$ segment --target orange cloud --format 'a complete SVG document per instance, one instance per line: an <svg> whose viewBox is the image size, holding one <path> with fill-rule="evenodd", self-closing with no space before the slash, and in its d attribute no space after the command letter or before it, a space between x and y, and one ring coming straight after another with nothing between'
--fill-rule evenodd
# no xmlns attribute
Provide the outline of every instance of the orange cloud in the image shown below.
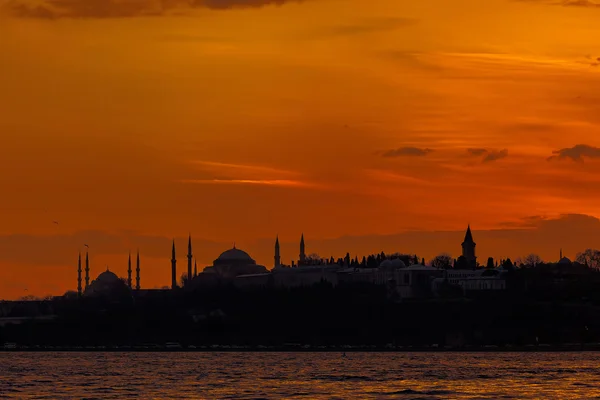
<svg viewBox="0 0 600 400"><path fill-rule="evenodd" d="M179 10L188 10L192 8L203 8L223 10L227 9L260 7L270 5L282 5L288 2L299 2L303 0L3 0L2 5L14 15L25 18L57 19L62 18L120 18L142 16L151 16L162 15L175 12Z"/></svg>
<svg viewBox="0 0 600 400"><path fill-rule="evenodd" d="M232 184L255 185L277 186L286 187L313 187L314 185L305 182L289 180L260 180L238 179L212 179L208 180L182 180L183 183L208 184Z"/></svg>

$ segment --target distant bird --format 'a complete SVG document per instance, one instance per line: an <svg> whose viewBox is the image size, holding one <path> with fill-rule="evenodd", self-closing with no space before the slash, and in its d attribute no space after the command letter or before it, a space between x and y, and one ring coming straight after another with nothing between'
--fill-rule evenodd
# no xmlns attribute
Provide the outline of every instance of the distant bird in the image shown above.
<svg viewBox="0 0 600 400"><path fill-rule="evenodd" d="M53 221L54 224L58 225L60 223L57 221Z"/></svg>
<svg viewBox="0 0 600 400"><path fill-rule="evenodd" d="M89 245L88 244L84 244L85 247L89 248Z"/></svg>

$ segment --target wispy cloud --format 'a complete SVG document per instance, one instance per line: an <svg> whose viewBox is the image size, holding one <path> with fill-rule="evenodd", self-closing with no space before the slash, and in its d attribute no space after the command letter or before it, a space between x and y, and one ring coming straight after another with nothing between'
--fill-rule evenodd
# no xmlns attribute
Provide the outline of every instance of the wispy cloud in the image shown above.
<svg viewBox="0 0 600 400"><path fill-rule="evenodd" d="M348 24L329 27L322 29L315 34L319 37L328 36L348 36L391 31L400 28L417 24L418 20L410 18L372 18Z"/></svg>
<svg viewBox="0 0 600 400"><path fill-rule="evenodd" d="M314 187L316 185L303 178L302 174L293 171L258 165L238 164L197 160L190 163L199 167L201 173L200 177L180 180L184 183L235 185L251 185L268 186L291 187Z"/></svg>
<svg viewBox="0 0 600 400"><path fill-rule="evenodd" d="M196 165L205 170L234 173L257 174L263 174L286 175L288 176L293 175L298 175L300 174L294 171L258 165L238 164L218 162L197 160L194 160L189 163Z"/></svg>
<svg viewBox="0 0 600 400"><path fill-rule="evenodd" d="M407 157L420 157L425 156L434 151L428 148L408 147L400 147L402 148L393 149L385 151L381 153L382 157L388 158Z"/></svg>
<svg viewBox="0 0 600 400"><path fill-rule="evenodd" d="M261 180L239 179L189 179L187 180L182 180L181 183L202 184L243 185L273 186L286 187L315 187L316 185L307 182L291 180Z"/></svg>
<svg viewBox="0 0 600 400"><path fill-rule="evenodd" d="M513 0L515 1L523 3L543 4L548 5L570 7L581 7L596 8L600 8L600 3L590 0Z"/></svg>
<svg viewBox="0 0 600 400"><path fill-rule="evenodd" d="M190 10L194 8L204 8L218 10L224 10L238 8L255 8L272 5L281 5L293 2L300 2L304 0L0 0L0 4L15 16L26 18L55 19L64 18L86 18L91 19L114 18L122 18L142 16L156 16L168 14L177 10Z"/></svg>
<svg viewBox="0 0 600 400"><path fill-rule="evenodd" d="M584 144L579 144L569 148L564 148L553 152L553 156L548 157L548 161L554 160L569 159L578 162L583 162L584 158L596 159L600 158L600 148Z"/></svg>

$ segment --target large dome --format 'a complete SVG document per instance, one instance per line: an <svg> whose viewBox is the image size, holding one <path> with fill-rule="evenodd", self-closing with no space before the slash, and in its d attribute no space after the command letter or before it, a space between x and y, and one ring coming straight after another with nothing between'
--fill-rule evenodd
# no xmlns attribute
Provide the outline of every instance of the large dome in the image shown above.
<svg viewBox="0 0 600 400"><path fill-rule="evenodd" d="M233 248L224 252L215 260L215 264L243 263L244 264L255 264L255 261L251 258L249 254L242 250L235 248Z"/></svg>
<svg viewBox="0 0 600 400"><path fill-rule="evenodd" d="M97 278L98 281L104 283L109 283L118 282L119 280L118 276L112 272L108 270L102 272Z"/></svg>

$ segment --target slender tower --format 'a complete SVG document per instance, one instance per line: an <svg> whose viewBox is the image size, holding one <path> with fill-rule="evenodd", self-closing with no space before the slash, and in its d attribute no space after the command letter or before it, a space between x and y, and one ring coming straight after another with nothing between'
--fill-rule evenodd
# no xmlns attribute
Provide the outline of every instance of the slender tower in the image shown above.
<svg viewBox="0 0 600 400"><path fill-rule="evenodd" d="M304 265L306 261L305 246L304 236L302 233L300 244L299 267L300 265Z"/></svg>
<svg viewBox="0 0 600 400"><path fill-rule="evenodd" d="M85 273L85 290L86 288L86 291L89 286L89 279L90 281L89 274L90 270L89 265L89 256L87 250L86 252L86 257L85 264L86 262Z"/></svg>
<svg viewBox="0 0 600 400"><path fill-rule="evenodd" d="M172 257L171 261L172 271L172 289L176 289L177 287L176 267L176 258L175 243L173 239L172 250Z"/></svg>
<svg viewBox="0 0 600 400"><path fill-rule="evenodd" d="M470 227L469 225L466 233L465 238L462 244L462 254L471 267L475 268L477 264L476 261L477 259L475 251L476 243L474 242Z"/></svg>
<svg viewBox="0 0 600 400"><path fill-rule="evenodd" d="M78 262L78 288L77 286L78 295L81 296L82 294L82 264L81 253L79 253Z"/></svg>
<svg viewBox="0 0 600 400"><path fill-rule="evenodd" d="M132 269L131 256L131 252L129 253L128 262L128 281L127 279L128 286L131 290L132 288Z"/></svg>
<svg viewBox="0 0 600 400"><path fill-rule="evenodd" d="M136 290L140 290L140 261L139 248L137 252L136 267Z"/></svg>
<svg viewBox="0 0 600 400"><path fill-rule="evenodd" d="M280 250L280 246L278 238L278 236L277 234L275 245L274 265L275 268L277 268L281 266Z"/></svg>
<svg viewBox="0 0 600 400"><path fill-rule="evenodd" d="M197 269L197 262L194 258L194 277L197 277L198 276Z"/></svg>
<svg viewBox="0 0 600 400"><path fill-rule="evenodd" d="M187 256L188 262L188 282L192 280L193 276L192 275L192 261L193 257L192 252L192 244L191 235L190 233L188 244L188 252Z"/></svg>

